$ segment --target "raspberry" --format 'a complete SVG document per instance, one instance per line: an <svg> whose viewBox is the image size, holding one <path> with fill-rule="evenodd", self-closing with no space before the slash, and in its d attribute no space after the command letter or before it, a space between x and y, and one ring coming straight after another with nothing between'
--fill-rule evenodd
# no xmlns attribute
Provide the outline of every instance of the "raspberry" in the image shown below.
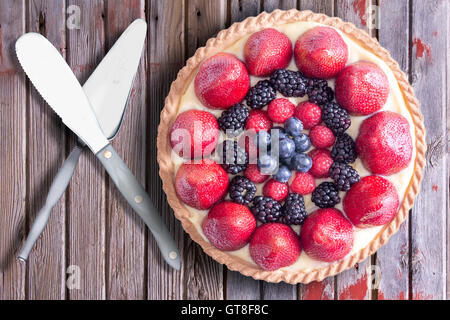
<svg viewBox="0 0 450 320"><path fill-rule="evenodd" d="M253 87L248 91L246 98L247 105L252 108L256 109L260 109L265 106L269 104L270 102L276 98L276 91L272 86L269 80L261 80Z"/></svg>
<svg viewBox="0 0 450 320"><path fill-rule="evenodd" d="M322 113L321 108L317 105L307 101L299 103L295 110L294 116L301 120L304 126L304 129L308 130L315 126L320 124L322 121L321 116L322 118Z"/></svg>
<svg viewBox="0 0 450 320"><path fill-rule="evenodd" d="M356 148L355 143L351 137L345 133L344 134L338 135L336 139L336 142L331 152L331 155L334 161L349 164L347 163L352 163L356 160L357 156Z"/></svg>
<svg viewBox="0 0 450 320"><path fill-rule="evenodd" d="M332 131L332 130L325 126L318 125L318 126L313 127L310 131L309 135L312 145L316 147L317 148L321 148L325 149L331 147L335 142L335 137Z"/></svg>
<svg viewBox="0 0 450 320"><path fill-rule="evenodd" d="M257 219L263 223L274 222L278 222L280 218L281 212L281 204L277 201L269 197L260 196L256 196L253 200L253 205L250 209Z"/></svg>
<svg viewBox="0 0 450 320"><path fill-rule="evenodd" d="M331 102L334 98L334 93L332 88L328 86L328 81L321 79L309 79L307 89L308 98L310 102L320 105L324 105L326 103Z"/></svg>
<svg viewBox="0 0 450 320"><path fill-rule="evenodd" d="M274 122L279 123L283 123L289 118L293 116L295 108L295 105L287 99L283 98L279 98L274 100L269 104L267 111L269 118Z"/></svg>
<svg viewBox="0 0 450 320"><path fill-rule="evenodd" d="M330 169L330 176L336 184L339 190L344 191L348 191L352 185L360 181L360 177L357 171L347 164L334 162Z"/></svg>
<svg viewBox="0 0 450 320"><path fill-rule="evenodd" d="M323 182L313 191L311 199L319 208L328 208L333 207L340 202L339 192L338 188L336 184L331 182Z"/></svg>
<svg viewBox="0 0 450 320"><path fill-rule="evenodd" d="M253 199L255 195L257 190L255 184L245 177L241 176L235 176L230 183L229 191L230 199L234 202L240 204L248 205Z"/></svg>
<svg viewBox="0 0 450 320"><path fill-rule="evenodd" d="M284 224L293 225L301 225L304 221L307 215L306 211L303 197L299 194L295 193L290 193L287 198L282 208L282 216L281 220Z"/></svg>
<svg viewBox="0 0 450 320"><path fill-rule="evenodd" d="M261 173L257 165L255 164L249 164L247 168L244 172L244 176L254 183L262 183L267 180L270 176L269 175L265 175Z"/></svg>
<svg viewBox="0 0 450 320"><path fill-rule="evenodd" d="M226 133L231 134L230 136L237 136L241 131L244 127L248 117L249 117L249 112L248 108L243 105L238 103L231 107L230 109L223 111L221 115L218 120L218 123L221 130Z"/></svg>
<svg viewBox="0 0 450 320"><path fill-rule="evenodd" d="M252 110L251 109L250 114L245 127L248 130L254 129L257 133L261 130L269 131L272 128L273 124L271 120L269 118L266 111L262 110Z"/></svg>
<svg viewBox="0 0 450 320"><path fill-rule="evenodd" d="M227 173L232 174L236 174L245 170L247 166L248 162L248 155L246 151L238 145L238 141L226 140L219 146L218 151L219 156L223 161L222 166Z"/></svg>
<svg viewBox="0 0 450 320"><path fill-rule="evenodd" d="M333 163L333 159L332 159L330 151L326 149L313 149L309 154L313 162L311 169L308 171L316 178L324 178L329 177L329 172L330 168Z"/></svg>
<svg viewBox="0 0 450 320"><path fill-rule="evenodd" d="M264 196L269 197L270 197L275 200L279 201L283 201L286 197L288 194L289 188L287 184L279 182L273 179L267 181L264 186L262 192Z"/></svg>
<svg viewBox="0 0 450 320"><path fill-rule="evenodd" d="M326 126L330 128L335 134L339 134L343 133L350 127L351 123L350 114L338 104L334 102L330 102L322 106L322 119Z"/></svg>
<svg viewBox="0 0 450 320"><path fill-rule="evenodd" d="M297 172L295 176L295 177L290 185L290 190L295 193L297 193L301 195L305 195L310 194L314 190L316 186L314 177L309 173L305 173Z"/></svg>
<svg viewBox="0 0 450 320"><path fill-rule="evenodd" d="M270 81L273 87L283 95L286 97L302 97L306 94L307 84L307 78L298 71L293 71L285 69L281 69L275 71L270 77Z"/></svg>

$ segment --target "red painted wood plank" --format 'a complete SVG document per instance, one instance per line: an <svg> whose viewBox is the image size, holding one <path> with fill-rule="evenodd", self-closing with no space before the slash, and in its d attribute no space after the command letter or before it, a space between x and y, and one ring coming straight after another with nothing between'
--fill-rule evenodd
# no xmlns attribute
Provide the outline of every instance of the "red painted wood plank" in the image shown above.
<svg viewBox="0 0 450 320"><path fill-rule="evenodd" d="M379 286L376 299L408 299L409 293L409 219L407 219L396 234L389 241L386 245L377 251L376 258L377 265L382 276ZM391 56L398 61L402 70L408 74L409 70L409 52L408 48L409 40L409 1L393 1L383 0L379 2L380 17L378 33L380 44L390 51ZM392 15L395 15L396 19L392 19Z"/></svg>
<svg viewBox="0 0 450 320"><path fill-rule="evenodd" d="M447 88L445 87L447 78L446 71L448 48L448 41L449 5L448 1L437 1L413 1L411 9L412 21L412 50L411 67L413 86L417 97L420 102L427 132L426 139L428 145L427 160L420 192L416 200L410 217L412 225L411 234L411 289L410 296L414 299L444 299L446 295L446 238L448 234L446 227L448 194L447 175L448 166L445 146L446 142L446 117Z"/></svg>
<svg viewBox="0 0 450 320"><path fill-rule="evenodd" d="M105 194L105 171L94 155L87 148L81 156L79 163L69 187L67 216L68 220L68 240L67 265L80 275L80 286L68 290L68 299L102 299L106 298L105 289L105 219L106 215ZM75 0L69 0L67 6L77 6L80 10L80 29L74 28L67 30L67 60L81 84L85 81L101 60L105 51L104 18L104 3L100 0L91 1ZM71 146L74 142L74 135L70 133ZM70 132L67 128L66 132Z"/></svg>
<svg viewBox="0 0 450 320"><path fill-rule="evenodd" d="M25 299L25 265L17 260L16 255L22 240L25 225L26 173L26 91L25 76L17 62L14 50L14 44L18 37L24 33L25 17L25 1L7 2L1 0L0 5L0 135L0 149L2 153L0 160L0 203L2 203L2 213L0 217L1 230L0 235L0 299Z"/></svg>
<svg viewBox="0 0 450 320"><path fill-rule="evenodd" d="M28 94L29 102L29 121L27 155L28 153L27 173L29 201L27 202L29 226L43 205L51 183L66 155L66 138L64 134L65 128L59 117L49 107L32 85ZM28 262L27 285L28 299L64 299L66 290L65 283L65 240L66 198L64 194L54 209L47 226L30 255ZM27 18L28 32L40 32L65 55L66 46L65 31L65 2L54 0L50 1L34 0L28 2Z"/></svg>
<svg viewBox="0 0 450 320"><path fill-rule="evenodd" d="M106 217L106 254L107 264L106 275L107 299L141 299L145 298L146 285L144 281L146 265L145 254L145 238L146 226L127 203L115 186L111 179L108 179L108 186L107 203L108 213ZM143 55L134 81L127 108L120 131L112 144L141 183L145 183L146 149L146 92L145 55ZM124 30L137 18L145 18L144 9L144 2L140 0L127 0L125 1L110 1L106 3L106 22L105 37L108 48L112 46Z"/></svg>

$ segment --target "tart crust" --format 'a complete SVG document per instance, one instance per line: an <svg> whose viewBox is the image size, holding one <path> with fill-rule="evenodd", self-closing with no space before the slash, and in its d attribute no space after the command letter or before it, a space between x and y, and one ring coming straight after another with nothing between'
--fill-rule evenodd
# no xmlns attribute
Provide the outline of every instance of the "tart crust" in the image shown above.
<svg viewBox="0 0 450 320"><path fill-rule="evenodd" d="M198 49L193 57L187 60L186 66L179 71L177 78L172 84L163 109L161 113L157 140L159 172L168 201L173 210L175 215L181 222L184 229L194 241L198 243L207 254L220 263L225 265L231 270L237 271L258 280L263 280L276 283L282 281L292 284L320 281L329 276L335 275L347 269L364 260L388 242L389 238L398 231L399 227L405 220L418 192L425 161L426 144L423 117L419 109L419 104L405 74L401 70L397 62L390 56L389 51L381 47L377 40L371 37L364 31L355 27L352 23L345 22L338 18L332 18L322 14L316 14L311 11L300 11L293 9L288 11L276 10L269 14L264 12L256 17L250 17L218 33L217 37L209 39L204 47ZM300 21L311 21L334 27L339 30L384 61L392 71L398 83L415 126L416 144L416 156L414 164L414 172L396 216L390 223L385 225L370 243L366 247L343 259L318 269L308 272L295 272L284 270L266 271L238 257L219 250L202 237L195 226L189 219L189 211L176 195L174 183L175 167L171 157L171 147L169 141L169 129L176 117L179 103L200 64L204 59L222 51L244 36L256 32L265 28Z"/></svg>

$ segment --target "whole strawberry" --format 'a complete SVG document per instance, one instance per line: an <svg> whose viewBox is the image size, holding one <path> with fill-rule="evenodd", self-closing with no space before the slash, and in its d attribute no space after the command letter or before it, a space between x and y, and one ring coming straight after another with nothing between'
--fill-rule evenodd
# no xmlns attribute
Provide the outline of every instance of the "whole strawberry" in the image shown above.
<svg viewBox="0 0 450 320"><path fill-rule="evenodd" d="M250 244L250 254L254 262L262 269L271 271L291 265L297 260L301 252L300 242L298 236L289 225L278 223L266 223L257 228L252 237Z"/></svg>
<svg viewBox="0 0 450 320"><path fill-rule="evenodd" d="M251 236L256 228L256 221L253 215L247 206L228 201L224 201L219 203L218 203L212 207L202 223L202 229L204 234L213 245L220 250L225 251L230 251L237 250L245 246L250 240Z"/></svg>
<svg viewBox="0 0 450 320"><path fill-rule="evenodd" d="M288 184L277 181L274 179L270 179L270 180L266 182L263 188L262 192L264 196L269 197L280 202L284 200L288 194L289 190Z"/></svg>
<svg viewBox="0 0 450 320"><path fill-rule="evenodd" d="M330 151L326 149L313 149L309 154L311 158L313 163L311 168L308 173L312 174L315 178L325 178L330 176L329 172L332 165L334 161L333 160Z"/></svg>
<svg viewBox="0 0 450 320"><path fill-rule="evenodd" d="M304 126L304 129L308 130L315 126L320 124L322 121L322 113L321 108L317 105L308 101L303 102L299 103L294 112L294 116L301 120Z"/></svg>
<svg viewBox="0 0 450 320"><path fill-rule="evenodd" d="M229 177L222 167L210 159L205 159L198 162L190 163L183 163L178 169L175 180L175 186L177 194L180 200L186 204L197 209L202 210L208 209L215 203L223 198L226 194L229 183Z"/></svg>
<svg viewBox="0 0 450 320"><path fill-rule="evenodd" d="M353 224L360 228L365 228L383 225L391 221L396 214L399 204L399 198L395 187L390 181L380 176L366 176L359 182L353 185L346 194L343 201L343 208L346 215Z"/></svg>
<svg viewBox="0 0 450 320"><path fill-rule="evenodd" d="M402 115L388 111L382 111L364 120L361 125L359 131L356 141L356 150L363 164L368 170L374 174L389 175L395 174L408 166L412 157L412 141L410 131L409 123Z"/></svg>
<svg viewBox="0 0 450 320"><path fill-rule="evenodd" d="M300 234L301 244L307 255L314 259L321 261L330 262L336 261L345 257L352 250L354 237L352 224L345 218L341 211L333 208L319 209L309 215L308 216L302 226Z"/></svg>
<svg viewBox="0 0 450 320"><path fill-rule="evenodd" d="M206 157L212 154L217 144L220 133L218 129L218 124L216 118L210 113L206 111L196 110L192 109L179 114L173 124L170 131L170 143L175 152L185 159L190 159Z"/></svg>
<svg viewBox="0 0 450 320"><path fill-rule="evenodd" d="M389 94L389 83L386 74L376 65L372 63L364 61L359 61L344 68L337 76L335 84L336 101L352 115L368 115L381 109L386 102Z"/></svg>
<svg viewBox="0 0 450 320"><path fill-rule="evenodd" d="M258 164L249 164L244 172L244 176L254 183L262 183L266 181L266 180L271 176L262 174L257 165Z"/></svg>
<svg viewBox="0 0 450 320"><path fill-rule="evenodd" d="M299 70L308 77L324 79L333 78L344 68L348 58L348 49L346 44L337 31L330 27L326 27L318 26L306 32L299 37L295 44L294 51L294 55L295 61Z"/></svg>
<svg viewBox="0 0 450 320"><path fill-rule="evenodd" d="M313 192L315 188L315 180L313 176L309 173L305 173L297 172L294 179L293 180L290 185L290 188L292 192L297 193L301 195L305 195L309 194Z"/></svg>
<svg viewBox="0 0 450 320"><path fill-rule="evenodd" d="M266 77L272 74L276 70L286 68L290 62L292 55L292 44L289 38L284 34L272 28L268 28L252 34L247 41L244 48L244 55L246 64L250 74L259 77Z"/></svg>
<svg viewBox="0 0 450 320"><path fill-rule="evenodd" d="M250 87L250 78L248 72L244 63L235 56L229 53L221 52L205 60L202 64L195 78L195 91L198 98L202 104L211 109L227 109L243 100L247 93Z"/></svg>
<svg viewBox="0 0 450 320"><path fill-rule="evenodd" d="M312 145L318 148L326 149L334 145L335 141L335 136L332 130L325 126L319 125L317 125L311 129L309 135Z"/></svg>
<svg viewBox="0 0 450 320"><path fill-rule="evenodd" d="M265 110L254 109L252 109L246 123L245 130L249 130L253 129L255 132L259 132L261 130L268 131L272 128L273 124Z"/></svg>
<svg viewBox="0 0 450 320"><path fill-rule="evenodd" d="M273 122L279 123L283 123L289 118L293 116L295 108L295 105L287 99L285 98L280 98L273 100L269 105L267 110L268 116Z"/></svg>

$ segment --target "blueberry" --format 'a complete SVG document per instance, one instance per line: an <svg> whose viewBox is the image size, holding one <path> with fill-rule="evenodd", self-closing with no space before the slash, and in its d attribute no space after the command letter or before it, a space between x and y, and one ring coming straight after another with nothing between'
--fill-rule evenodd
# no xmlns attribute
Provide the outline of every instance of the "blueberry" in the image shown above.
<svg viewBox="0 0 450 320"><path fill-rule="evenodd" d="M278 170L274 176L274 179L280 182L285 183L290 179L291 175L292 174L290 169L287 166L283 165L281 166L280 166Z"/></svg>
<svg viewBox="0 0 450 320"><path fill-rule="evenodd" d="M272 136L276 136L277 132L278 134L278 138L281 139L287 137L286 133L284 128L280 127L276 126L278 127L273 127L271 130Z"/></svg>
<svg viewBox="0 0 450 320"><path fill-rule="evenodd" d="M294 117L290 117L285 121L284 126L287 134L289 134L295 137L295 136L299 136L302 132L303 128L303 124L302 123L298 118Z"/></svg>
<svg viewBox="0 0 450 320"><path fill-rule="evenodd" d="M292 170L299 171L303 173L309 171L312 165L312 161L311 157L307 154L301 153L296 153L292 158L290 163L290 167Z"/></svg>
<svg viewBox="0 0 450 320"><path fill-rule="evenodd" d="M278 168L278 161L274 158L269 155L266 154L259 157L257 164L258 167L263 174L271 174L275 173Z"/></svg>
<svg viewBox="0 0 450 320"><path fill-rule="evenodd" d="M298 136L293 138L295 145L295 149L297 153L302 153L307 151L311 146L311 142L309 137L308 136L308 135L302 133Z"/></svg>
<svg viewBox="0 0 450 320"><path fill-rule="evenodd" d="M256 146L260 149L264 149L267 150L270 148L271 142L271 134L265 131L259 131L254 137L254 142Z"/></svg>
<svg viewBox="0 0 450 320"><path fill-rule="evenodd" d="M289 138L284 138L279 141L279 157L282 158L288 158L292 156L294 154L295 150L295 144L293 140Z"/></svg>
<svg viewBox="0 0 450 320"><path fill-rule="evenodd" d="M285 158L280 158L280 162L285 165L289 167L290 167L290 164L293 157L293 154L291 157Z"/></svg>

